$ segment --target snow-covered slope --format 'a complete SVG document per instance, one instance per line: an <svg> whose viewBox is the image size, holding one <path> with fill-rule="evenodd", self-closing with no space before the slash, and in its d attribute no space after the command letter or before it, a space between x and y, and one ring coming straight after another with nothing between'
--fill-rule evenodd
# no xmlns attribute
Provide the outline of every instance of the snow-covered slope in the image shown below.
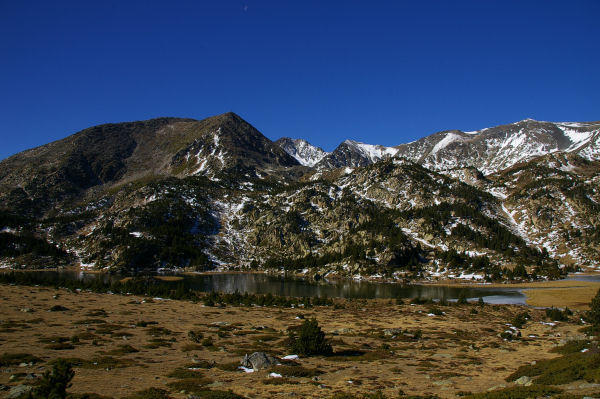
<svg viewBox="0 0 600 399"><path fill-rule="evenodd" d="M285 138L279 139L276 143L302 165L315 168L320 171L345 167L357 167L369 165L388 157L404 158L430 169L447 173L455 169L474 168L487 175L501 171L520 163L529 161L537 157L560 152L576 154L588 160L600 160L600 122L543 122L527 119L515 123L469 132L457 130L442 131L413 142L395 147L388 147L346 140L330 153L310 144L306 140Z"/></svg>
<svg viewBox="0 0 600 399"><path fill-rule="evenodd" d="M279 145L282 149L297 160L302 165L311 167L317 164L322 159L329 154L319 147L314 146L304 139L293 139L286 137L278 139L275 143Z"/></svg>
<svg viewBox="0 0 600 399"><path fill-rule="evenodd" d="M362 143L351 140L346 140L314 166L319 169L328 169L344 167L356 167L369 165L387 157L393 157L399 150L392 147L387 147L380 145L374 145Z"/></svg>
<svg viewBox="0 0 600 399"><path fill-rule="evenodd" d="M391 147L387 147L380 145L375 145L367 144L350 140L346 140L345 143L350 146L354 148L364 156L372 162L376 162L379 160L389 156L394 156L398 151L398 149Z"/></svg>
<svg viewBox="0 0 600 399"><path fill-rule="evenodd" d="M600 160L600 123L562 123L540 122L528 119L519 122L473 132L451 131L440 132L408 144L398 146L397 155L419 163L428 168L440 171L458 168L475 167L487 175L503 170L519 163L531 160L537 157L558 152L576 153L589 160Z"/></svg>

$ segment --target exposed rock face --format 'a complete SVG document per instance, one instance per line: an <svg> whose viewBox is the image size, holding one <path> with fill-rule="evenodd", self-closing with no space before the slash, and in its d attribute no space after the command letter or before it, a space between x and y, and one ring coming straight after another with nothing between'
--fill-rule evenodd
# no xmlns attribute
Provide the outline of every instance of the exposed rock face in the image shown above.
<svg viewBox="0 0 600 399"><path fill-rule="evenodd" d="M554 123L526 121L475 132L446 131L394 148L346 141L329 154L301 140L281 139L275 144L232 112L201 121L170 118L93 127L65 139L15 155L0 163L0 263L7 265L29 267L79 262L85 267L129 272L162 268L205 270L214 268L283 270L323 276L370 276L403 279L449 276L482 279L512 278L510 269L523 264L528 274L555 278L565 271L563 265L594 267L600 256L600 166L596 150L599 123Z"/></svg>

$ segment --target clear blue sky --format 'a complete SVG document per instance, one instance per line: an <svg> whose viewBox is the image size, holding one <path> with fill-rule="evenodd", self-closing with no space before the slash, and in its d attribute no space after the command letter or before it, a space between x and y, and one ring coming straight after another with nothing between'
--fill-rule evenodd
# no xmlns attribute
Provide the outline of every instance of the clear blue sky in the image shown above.
<svg viewBox="0 0 600 399"><path fill-rule="evenodd" d="M486 1L321 1L250 0L178 1L0 1L0 158L67 136L92 125L165 116L201 118L233 110L273 140L283 136L301 137L330 151L346 138L394 146L445 129L473 130L528 118L556 121L600 120L600 1Z"/></svg>

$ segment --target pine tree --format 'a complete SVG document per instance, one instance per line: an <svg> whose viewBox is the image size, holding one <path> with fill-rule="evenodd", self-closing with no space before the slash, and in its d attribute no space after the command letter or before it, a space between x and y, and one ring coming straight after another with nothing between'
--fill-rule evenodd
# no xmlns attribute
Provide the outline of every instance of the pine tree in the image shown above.
<svg viewBox="0 0 600 399"><path fill-rule="evenodd" d="M590 311L588 312L588 316L587 318L589 322L596 326L600 325L600 291L599 289L597 293L595 296L592 300L590 306Z"/></svg>
<svg viewBox="0 0 600 399"><path fill-rule="evenodd" d="M295 353L299 355L309 356L314 355L328 355L332 353L332 348L328 341L325 338L325 334L320 328L316 319L312 318L304 321L297 333L294 331L290 331L290 349Z"/></svg>
<svg viewBox="0 0 600 399"><path fill-rule="evenodd" d="M70 382L74 375L75 374L69 362L63 359L58 359L55 363L51 372L47 371L43 374L39 384L35 390L29 395L29 399L65 399L67 394L66 390L71 386Z"/></svg>

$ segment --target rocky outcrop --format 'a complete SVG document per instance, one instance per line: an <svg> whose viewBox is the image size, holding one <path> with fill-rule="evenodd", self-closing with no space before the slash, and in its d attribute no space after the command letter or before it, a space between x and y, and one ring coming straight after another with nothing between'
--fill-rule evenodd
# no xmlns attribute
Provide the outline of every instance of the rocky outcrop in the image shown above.
<svg viewBox="0 0 600 399"><path fill-rule="evenodd" d="M266 369L281 363L279 363L278 359L263 352L255 352L250 355L246 354L239 364L244 367L253 369L257 371L260 370Z"/></svg>

